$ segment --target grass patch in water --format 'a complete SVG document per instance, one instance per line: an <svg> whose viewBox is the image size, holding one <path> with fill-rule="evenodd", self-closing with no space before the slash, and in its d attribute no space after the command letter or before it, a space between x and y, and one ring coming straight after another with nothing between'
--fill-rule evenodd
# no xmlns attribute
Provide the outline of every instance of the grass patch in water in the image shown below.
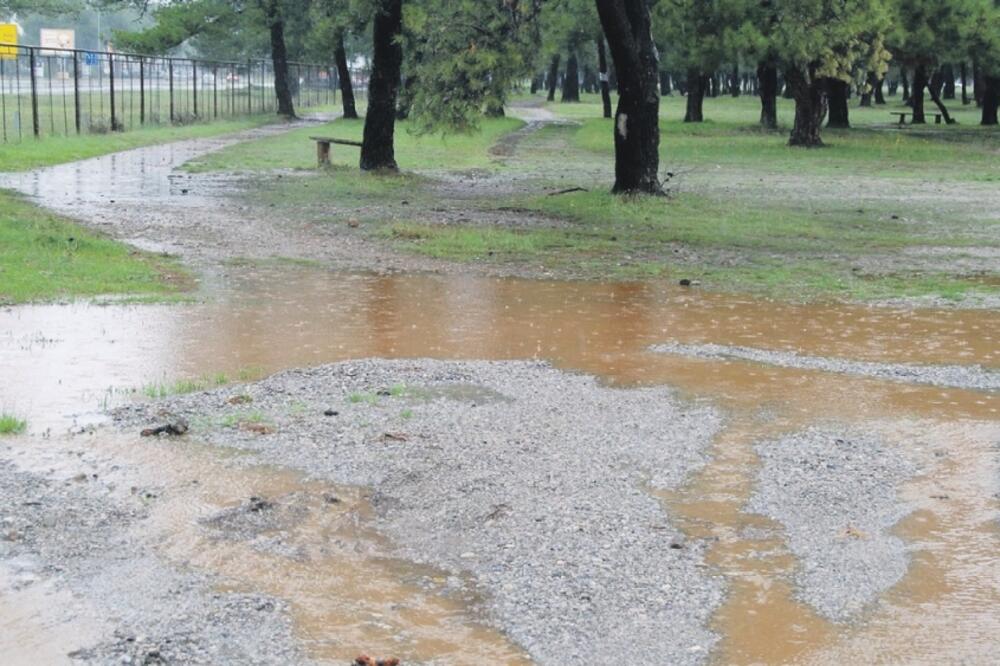
<svg viewBox="0 0 1000 666"><path fill-rule="evenodd" d="M23 433L27 427L27 422L13 415L5 413L0 413L0 435L14 435Z"/></svg>
<svg viewBox="0 0 1000 666"><path fill-rule="evenodd" d="M245 382L260 379L263 375L262 369L255 367L247 367L239 370L234 378L222 372L195 378L184 378L166 382L154 382L141 386L140 393L150 399L159 399L175 395L179 395L209 390L217 387L224 386L237 381Z"/></svg>
<svg viewBox="0 0 1000 666"><path fill-rule="evenodd" d="M90 231L61 217L47 212L15 195L0 191L0 302L19 303L81 297L117 295L151 299L176 297L177 293L188 286L188 276L174 260L134 249Z"/></svg>

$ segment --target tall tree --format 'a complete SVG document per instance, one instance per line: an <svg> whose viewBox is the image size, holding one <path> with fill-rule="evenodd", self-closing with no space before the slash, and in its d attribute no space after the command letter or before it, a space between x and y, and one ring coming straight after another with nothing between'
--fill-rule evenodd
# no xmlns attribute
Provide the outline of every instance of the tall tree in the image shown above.
<svg viewBox="0 0 1000 666"><path fill-rule="evenodd" d="M280 0L261 0L261 7L269 30L275 94L277 99L277 113L288 118L294 118L295 114L291 87L289 83L289 71L288 58L284 32L284 21Z"/></svg>
<svg viewBox="0 0 1000 666"><path fill-rule="evenodd" d="M403 55L400 41L402 37L402 0L377 0L373 21L373 62L369 85L368 109L366 114L359 167L363 170L397 170L394 149L394 138L396 107Z"/></svg>
<svg viewBox="0 0 1000 666"><path fill-rule="evenodd" d="M618 193L636 193L661 194L662 190L658 175L659 161L659 96L658 82L659 62L657 50L653 41L649 8L645 0L596 0L598 13L608 42L618 79L619 99L614 125L615 163L615 182L612 191Z"/></svg>

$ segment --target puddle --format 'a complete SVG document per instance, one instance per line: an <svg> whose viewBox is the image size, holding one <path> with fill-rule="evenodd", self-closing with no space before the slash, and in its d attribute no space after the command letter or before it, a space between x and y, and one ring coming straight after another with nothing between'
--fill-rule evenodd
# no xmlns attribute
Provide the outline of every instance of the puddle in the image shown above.
<svg viewBox="0 0 1000 666"><path fill-rule="evenodd" d="M35 434L101 420L101 409L136 397L144 385L255 368L265 372L354 358L545 359L562 368L592 373L617 386L670 384L694 399L707 399L729 411L732 421L716 442L712 462L680 490L661 499L688 538L710 540L708 563L726 576L731 592L712 625L723 637L714 657L724 663L837 663L968 655L971 661L995 645L1000 582L991 558L998 542L995 441L1000 440L1000 394L913 385L799 369L650 353L648 346L664 342L725 344L876 362L1000 366L1000 312L903 311L843 306L798 306L683 290L664 284L592 284L423 275L373 276L288 267L240 268L211 279L206 303L182 306L26 306L0 311L0 364L15 381L0 385L0 405L27 417ZM463 662L517 663L523 656L500 635L477 622L475 599L440 593L449 584L440 573L385 559L378 536L365 531L366 498L359 489L331 489L283 471L228 466L207 453L186 457L166 446L136 461L135 468L167 470L174 490L155 515L156 528L169 536L164 552L221 575L236 588L262 590L292 601L296 629L317 656L340 659L352 656L360 643L390 652ZM903 498L919 510L897 528L912 550L910 571L857 626L829 623L799 601L789 580L797 565L775 524L741 510L752 490L757 464L753 442L814 424L839 421L875 430L897 445L945 452L930 476L908 483ZM243 540L219 537L199 522L254 495L279 502L300 496L308 510L279 531L285 552L270 552L267 532ZM496 399L466 385L448 389L471 400ZM136 455L125 446L102 444L124 460ZM347 499L331 509L321 498L331 491ZM205 481L194 490L181 482L192 474Z"/></svg>

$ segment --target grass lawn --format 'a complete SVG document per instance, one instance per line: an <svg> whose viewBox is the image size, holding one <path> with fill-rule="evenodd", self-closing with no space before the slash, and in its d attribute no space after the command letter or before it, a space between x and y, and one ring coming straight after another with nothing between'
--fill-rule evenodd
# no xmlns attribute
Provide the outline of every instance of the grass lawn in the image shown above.
<svg viewBox="0 0 1000 666"><path fill-rule="evenodd" d="M788 148L787 129L769 133L758 128L759 105L754 97L706 99L706 123L681 123L683 97L663 101L661 146L664 170L677 170L682 186L669 198L626 198L610 195L613 160L611 122L601 118L596 96L577 104L548 104L553 113L577 123L550 125L522 138L499 158L489 148L523 124L513 119L486 121L480 134L447 137L411 135L405 122L397 126L396 155L404 174L388 176L360 173L355 148L333 147L333 169L317 170L310 134L360 139L363 122L338 120L327 125L235 145L187 165L191 171L254 171L259 184L247 197L290 216L337 224L352 220L351 228L402 250L451 261L503 264L528 273L592 279L690 278L709 288L801 300L821 299L870 300L928 296L956 301L1000 292L986 252L1000 253L1000 228L990 182L1000 180L1000 134L974 126L974 109L955 109L962 125L897 131L885 107L851 111L856 130L823 132L830 147L819 151ZM480 181L439 180L443 172L479 169L499 179L500 187L480 186ZM295 178L277 178L267 173L279 168L312 172ZM589 190L548 197L544 192L580 184ZM791 123L792 102L779 100L779 120ZM861 195L858 184L871 187Z"/></svg>
<svg viewBox="0 0 1000 666"><path fill-rule="evenodd" d="M316 169L315 145L309 140L309 136L326 136L361 141L364 121L339 119L325 125L306 128L254 141L234 145L188 163L187 169L194 172L215 171L248 172L278 169ZM396 122L395 150L397 162L403 170L457 170L491 166L488 150L499 138L523 126L521 121L509 118L483 120L480 132L446 136L412 134L408 122ZM357 167L360 149L354 147L333 145L331 149L331 162L332 166Z"/></svg>
<svg viewBox="0 0 1000 666"><path fill-rule="evenodd" d="M182 289L186 283L185 275L175 263L166 259L138 251L89 231L69 221L49 213L10 194L0 192L0 303L11 303L93 296L118 295L146 298L168 298Z"/></svg>

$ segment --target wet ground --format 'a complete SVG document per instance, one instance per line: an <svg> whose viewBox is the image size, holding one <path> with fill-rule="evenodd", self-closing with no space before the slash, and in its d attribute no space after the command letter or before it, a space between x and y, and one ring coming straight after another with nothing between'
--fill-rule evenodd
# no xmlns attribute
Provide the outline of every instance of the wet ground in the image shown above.
<svg viewBox="0 0 1000 666"><path fill-rule="evenodd" d="M946 311L787 304L705 293L656 282L601 284L431 274L347 272L291 265L224 265L161 231L148 239L131 207L158 202L185 227L225 235L208 200L186 196L225 181L187 183L170 168L211 145L198 144L102 158L94 168L76 169L86 188L70 189L28 176L24 186L61 211L105 219L119 237L192 255L201 275L200 303L180 305L27 305L0 310L0 365L11 380L0 385L0 405L29 419L30 434L0 442L0 650L18 663L66 660L237 663L244 659L343 663L357 652L394 653L410 663L596 663L608 663L593 618L616 616L623 637L629 625L647 628L616 649L632 663L992 663L1000 638L1000 579L994 558L1000 541L1000 395L988 381L1000 367L1000 315L993 311ZM183 378L243 377L362 358L454 360L332 366L145 404L144 389ZM588 538L564 556L501 555L503 537L555 553L560 527L591 517L612 545ZM564 604L583 556L600 559L605 598ZM635 555L634 544L678 558L686 589ZM179 414L193 429L183 438L138 438L138 428ZM117 177L135 180L134 199L94 202ZM537 498L535 507L497 501L481 488L506 488L513 498ZM586 474L597 461L612 467L612 488ZM949 383L916 381L898 368L919 367ZM555 370L515 363L483 366L481 360L549 362ZM125 405L120 429L108 423L108 410ZM276 219L261 240L278 239L285 227ZM622 516L596 511L606 499ZM652 429L633 440L632 422ZM565 645L590 646L590 653L565 652ZM658 441L659 455L639 453ZM136 180L135 164L152 169ZM674 427L689 414L689 430Z"/></svg>

